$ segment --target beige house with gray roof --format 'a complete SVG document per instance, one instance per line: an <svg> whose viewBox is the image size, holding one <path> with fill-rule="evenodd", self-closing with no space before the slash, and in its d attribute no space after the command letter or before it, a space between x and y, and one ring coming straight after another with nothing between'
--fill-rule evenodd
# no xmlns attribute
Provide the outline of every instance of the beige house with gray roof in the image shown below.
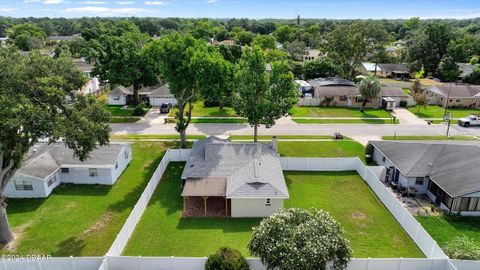
<svg viewBox="0 0 480 270"><path fill-rule="evenodd" d="M181 177L183 189L182 194L184 205L183 216L220 216L243 217L262 217L271 215L276 209L283 208L284 200L290 198L276 149L277 145L276 138L271 144L257 143L237 143L212 136L206 139L195 141Z"/></svg>

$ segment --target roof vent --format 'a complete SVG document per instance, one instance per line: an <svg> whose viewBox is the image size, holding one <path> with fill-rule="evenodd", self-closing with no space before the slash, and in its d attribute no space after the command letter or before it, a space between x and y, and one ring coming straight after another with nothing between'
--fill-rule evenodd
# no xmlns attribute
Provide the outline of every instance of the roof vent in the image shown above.
<svg viewBox="0 0 480 270"><path fill-rule="evenodd" d="M194 167L194 164L191 164L190 168L191 166L191 168Z"/></svg>
<svg viewBox="0 0 480 270"><path fill-rule="evenodd" d="M429 167L432 167L433 165L430 161L428 164Z"/></svg>

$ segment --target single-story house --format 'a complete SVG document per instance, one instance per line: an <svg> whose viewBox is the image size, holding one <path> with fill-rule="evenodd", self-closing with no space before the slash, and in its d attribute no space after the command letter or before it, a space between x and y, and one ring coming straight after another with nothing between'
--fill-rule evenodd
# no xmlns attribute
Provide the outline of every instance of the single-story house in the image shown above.
<svg viewBox="0 0 480 270"><path fill-rule="evenodd" d="M315 78L306 82L314 88L314 93L313 97L317 102L308 103L317 106L327 106L350 107L360 107L363 102L358 86L354 83L348 80L339 78ZM399 106L401 101L408 99L409 95L403 92L403 90L399 87L392 87L382 86L380 94L380 97L368 101L366 107L377 108L382 106L382 100L385 98L390 98L394 100L396 106ZM304 100L300 99L299 104L305 106Z"/></svg>
<svg viewBox="0 0 480 270"><path fill-rule="evenodd" d="M321 57L322 57L322 55L320 51L315 49L309 49L305 51L305 52L302 56L302 61L312 61L317 59Z"/></svg>
<svg viewBox="0 0 480 270"><path fill-rule="evenodd" d="M184 205L183 216L220 216L243 217L265 217L273 213L276 209L283 208L284 200L290 198L277 151L277 142L275 137L271 144L257 143L242 143L232 142L211 135L207 139L195 141L181 176L183 189L182 194Z"/></svg>
<svg viewBox="0 0 480 270"><path fill-rule="evenodd" d="M476 68L480 67L480 65L477 64L473 65L469 63L457 63L458 66L461 72L461 73L459 76L458 80L463 82L467 76L471 74Z"/></svg>
<svg viewBox="0 0 480 270"><path fill-rule="evenodd" d="M414 77L414 73L404 64L397 64L377 63L379 64L365 62L357 66L356 70L359 74L364 75L375 75L382 78L391 78L399 80L407 80Z"/></svg>
<svg viewBox="0 0 480 270"><path fill-rule="evenodd" d="M171 103L172 105L176 105L177 101L174 96L171 92L167 84L162 84L164 85L160 85L149 87L144 87L139 90L139 97L144 103L149 104L153 106L159 106L163 103ZM127 87L122 86L118 86L113 89L107 93L109 105L125 105L130 104L133 98L133 86Z"/></svg>
<svg viewBox="0 0 480 270"><path fill-rule="evenodd" d="M49 196L53 189L61 183L113 185L125 169L132 159L132 155L130 143L111 143L110 145L100 147L92 151L89 158L83 162L74 157L72 150L68 148L62 143L37 143L29 152L25 163L7 184L5 190L5 196L11 198L44 198Z"/></svg>
<svg viewBox="0 0 480 270"><path fill-rule="evenodd" d="M92 75L92 71L94 66L86 61L85 59L82 58L74 60L74 65L80 70L84 73L87 78L87 81L80 91L83 94L95 94L101 91L102 89L98 78Z"/></svg>
<svg viewBox="0 0 480 270"><path fill-rule="evenodd" d="M452 84L450 88L450 84L444 84L442 85L432 86L427 88L426 91L428 98L429 104L434 105L439 105L443 107L447 106L451 108L453 107L464 108L480 108L480 85L458 84Z"/></svg>
<svg viewBox="0 0 480 270"><path fill-rule="evenodd" d="M449 142L435 141L371 141L374 148L373 157L377 164L386 168L385 176L382 180L386 182L392 182L400 188L411 189L416 196L424 194L437 205L449 213L458 213L462 215L480 215L480 167L474 165L480 163L480 143L476 142L448 141Z"/></svg>

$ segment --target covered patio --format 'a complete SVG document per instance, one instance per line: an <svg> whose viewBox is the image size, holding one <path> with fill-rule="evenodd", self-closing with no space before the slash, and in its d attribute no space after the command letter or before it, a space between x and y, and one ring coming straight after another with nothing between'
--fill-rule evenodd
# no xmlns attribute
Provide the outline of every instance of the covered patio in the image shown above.
<svg viewBox="0 0 480 270"><path fill-rule="evenodd" d="M230 216L230 201L226 196L226 179L222 178L202 178L196 179L188 178L185 182L182 194L183 200L183 206L182 217L226 217Z"/></svg>

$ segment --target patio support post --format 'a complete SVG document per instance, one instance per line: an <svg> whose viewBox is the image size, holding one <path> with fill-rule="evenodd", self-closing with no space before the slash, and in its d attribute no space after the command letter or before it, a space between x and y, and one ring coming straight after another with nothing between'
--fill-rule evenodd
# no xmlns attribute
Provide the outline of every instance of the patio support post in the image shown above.
<svg viewBox="0 0 480 270"><path fill-rule="evenodd" d="M228 200L226 196L222 197L225 199L225 209L226 217L228 217Z"/></svg>
<svg viewBox="0 0 480 270"><path fill-rule="evenodd" d="M208 196L204 196L202 197L204 200L204 212L205 210L204 215L207 216L207 202Z"/></svg>
<svg viewBox="0 0 480 270"><path fill-rule="evenodd" d="M183 196L183 211L185 214L186 206L186 196Z"/></svg>

